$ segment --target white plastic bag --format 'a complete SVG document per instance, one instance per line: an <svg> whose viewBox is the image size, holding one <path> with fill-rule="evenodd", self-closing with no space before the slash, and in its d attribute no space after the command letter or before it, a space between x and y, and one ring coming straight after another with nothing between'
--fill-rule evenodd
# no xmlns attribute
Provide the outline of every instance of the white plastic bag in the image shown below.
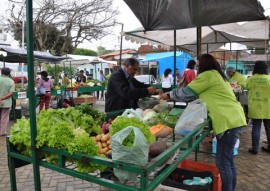
<svg viewBox="0 0 270 191"><path fill-rule="evenodd" d="M140 113L137 111L133 109L126 109L122 115L123 116L130 117L128 118L135 117L141 120L142 122L143 120L143 119Z"/></svg>
<svg viewBox="0 0 270 191"><path fill-rule="evenodd" d="M113 161L129 163L141 166L147 165L146 164L148 160L149 146L145 137L143 133L138 128L131 126L129 126L113 135L112 138L112 159ZM136 181L137 177L137 174L135 173L130 172L114 168L114 175L122 182L126 180ZM134 142L132 147L127 147L122 144L125 139L129 136L132 131L134 132Z"/></svg>
<svg viewBox="0 0 270 191"><path fill-rule="evenodd" d="M204 122L207 117L207 111L206 104L199 99L196 100L192 102L190 102L178 120L176 125L175 128L175 133L184 136L191 132L192 131L200 124Z"/></svg>

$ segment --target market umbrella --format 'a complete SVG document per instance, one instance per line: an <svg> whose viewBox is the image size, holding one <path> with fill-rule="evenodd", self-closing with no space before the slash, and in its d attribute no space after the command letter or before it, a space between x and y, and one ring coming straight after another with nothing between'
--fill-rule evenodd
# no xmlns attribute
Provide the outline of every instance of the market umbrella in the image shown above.
<svg viewBox="0 0 270 191"><path fill-rule="evenodd" d="M245 21L262 20L266 18L263 14L264 10L260 3L256 0L185 0L124 0L141 23L146 31L159 30L165 30L182 29L195 27L206 26L228 23L238 22Z"/></svg>

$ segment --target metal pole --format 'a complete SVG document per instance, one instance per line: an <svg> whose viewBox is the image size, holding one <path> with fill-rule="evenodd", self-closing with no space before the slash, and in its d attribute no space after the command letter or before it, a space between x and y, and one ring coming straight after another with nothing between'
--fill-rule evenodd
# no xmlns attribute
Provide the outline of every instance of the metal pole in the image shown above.
<svg viewBox="0 0 270 191"><path fill-rule="evenodd" d="M123 33L122 35L123 31L124 24L122 23L118 23L121 24L121 34L120 47L120 57L119 59L120 61L119 60L120 64L119 62L120 66L121 68L122 56L122 48L123 38Z"/></svg>
<svg viewBox="0 0 270 191"><path fill-rule="evenodd" d="M176 70L176 30L174 30L174 75ZM175 74L174 76L174 85L173 90L175 88L176 84L176 76ZM175 142L175 134L173 130L173 142ZM175 100L174 102L174 107L175 105Z"/></svg>
<svg viewBox="0 0 270 191"><path fill-rule="evenodd" d="M174 30L174 89L176 85L176 74L175 76L176 68L176 63L177 65L176 61L177 63L176 58L176 30Z"/></svg>
<svg viewBox="0 0 270 191"><path fill-rule="evenodd" d="M197 59L201 53L202 47L201 49L202 44L202 40L201 42L202 38L201 40L202 32L201 27L197 27Z"/></svg>
<svg viewBox="0 0 270 191"><path fill-rule="evenodd" d="M201 56L202 44L202 31L201 27L197 27L197 58L198 58L200 54ZM196 154L195 155L195 161L197 161L197 154L199 151L199 147L198 145L195 149ZM207 54L208 52L208 43L207 45Z"/></svg>
<svg viewBox="0 0 270 191"><path fill-rule="evenodd" d="M26 24L27 28L27 60L28 68L27 66L28 72L28 85L29 107L30 120L31 136L31 143L32 151L33 167L34 179L35 191L41 191L40 175L39 162L38 155L38 151L36 147L36 138L37 134L36 123L35 100L35 92L34 87L35 89L34 70L33 48L33 24L32 22L33 18L32 11L33 9L32 0L26 0L26 10L27 20Z"/></svg>
<svg viewBox="0 0 270 191"><path fill-rule="evenodd" d="M25 34L24 33L25 23L24 19L25 13L25 1L23 1L22 14L22 42L21 46L23 50L25 48L24 45L24 38ZM23 90L24 84L24 75L23 76L22 74L24 74L24 70L23 72L24 68L24 63L21 63L21 68L22 66L21 71L21 87Z"/></svg>
<svg viewBox="0 0 270 191"><path fill-rule="evenodd" d="M236 51L236 70L237 72L238 59L238 51Z"/></svg>

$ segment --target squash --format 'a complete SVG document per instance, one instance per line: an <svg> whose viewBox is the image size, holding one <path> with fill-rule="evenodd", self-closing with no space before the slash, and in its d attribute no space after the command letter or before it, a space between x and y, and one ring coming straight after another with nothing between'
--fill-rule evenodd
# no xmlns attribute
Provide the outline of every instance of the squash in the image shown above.
<svg viewBox="0 0 270 191"><path fill-rule="evenodd" d="M165 126L165 125L159 123L159 124L156 125L151 127L150 130L151 134L154 134L155 135L162 130Z"/></svg>

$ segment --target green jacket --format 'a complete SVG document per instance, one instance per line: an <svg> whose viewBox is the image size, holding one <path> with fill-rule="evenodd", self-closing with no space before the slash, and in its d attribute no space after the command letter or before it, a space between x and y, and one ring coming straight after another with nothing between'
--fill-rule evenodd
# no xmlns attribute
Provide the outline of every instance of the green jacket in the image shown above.
<svg viewBox="0 0 270 191"><path fill-rule="evenodd" d="M241 85L241 89L245 89L246 88L247 80L245 77L246 76L244 76L238 72L235 72L233 76L230 78L228 78L228 81L236 82Z"/></svg>
<svg viewBox="0 0 270 191"><path fill-rule="evenodd" d="M253 119L270 119L270 76L268 75L264 75L256 74L247 79L248 100L248 105L249 107L248 112L248 116Z"/></svg>

